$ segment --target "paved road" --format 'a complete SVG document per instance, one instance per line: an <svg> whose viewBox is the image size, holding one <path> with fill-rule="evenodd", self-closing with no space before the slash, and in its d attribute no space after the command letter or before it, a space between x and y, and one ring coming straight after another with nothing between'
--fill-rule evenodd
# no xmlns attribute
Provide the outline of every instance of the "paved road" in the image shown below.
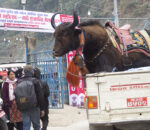
<svg viewBox="0 0 150 130"><path fill-rule="evenodd" d="M70 126L64 127L48 127L48 130L89 130L89 125L87 120L83 121L82 121L74 124Z"/></svg>
<svg viewBox="0 0 150 130"><path fill-rule="evenodd" d="M48 127L48 130L89 130L89 124L87 120L81 121L70 126L67 126L67 127ZM96 130L112 130L112 128L104 128L104 127L101 127L101 128L99 127ZM94 129L95 130L95 129Z"/></svg>

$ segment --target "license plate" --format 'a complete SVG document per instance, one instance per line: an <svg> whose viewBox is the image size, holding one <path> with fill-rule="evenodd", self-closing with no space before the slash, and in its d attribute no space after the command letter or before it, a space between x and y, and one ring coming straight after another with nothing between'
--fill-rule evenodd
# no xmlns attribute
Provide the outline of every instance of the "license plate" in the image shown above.
<svg viewBox="0 0 150 130"><path fill-rule="evenodd" d="M127 107L137 107L144 106L148 106L147 101L147 97L141 97L137 98L127 98Z"/></svg>

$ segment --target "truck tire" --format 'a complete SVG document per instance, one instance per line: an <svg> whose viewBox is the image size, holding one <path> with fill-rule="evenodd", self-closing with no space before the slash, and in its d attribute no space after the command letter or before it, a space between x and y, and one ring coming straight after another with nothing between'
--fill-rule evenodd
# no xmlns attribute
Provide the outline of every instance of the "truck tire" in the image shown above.
<svg viewBox="0 0 150 130"><path fill-rule="evenodd" d="M1 118L0 120L0 130L8 130L7 123L5 123Z"/></svg>
<svg viewBox="0 0 150 130"><path fill-rule="evenodd" d="M89 130L113 130L113 127L111 126L100 126L92 124L89 124Z"/></svg>

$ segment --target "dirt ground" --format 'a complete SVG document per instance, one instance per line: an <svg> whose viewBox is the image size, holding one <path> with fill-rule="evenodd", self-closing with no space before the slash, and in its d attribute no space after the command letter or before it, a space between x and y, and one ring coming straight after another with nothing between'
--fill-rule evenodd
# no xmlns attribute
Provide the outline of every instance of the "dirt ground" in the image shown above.
<svg viewBox="0 0 150 130"><path fill-rule="evenodd" d="M49 127L56 127L69 126L76 123L87 119L86 110L87 109L82 108L78 108L67 105L64 105L64 109L50 109L49 112Z"/></svg>

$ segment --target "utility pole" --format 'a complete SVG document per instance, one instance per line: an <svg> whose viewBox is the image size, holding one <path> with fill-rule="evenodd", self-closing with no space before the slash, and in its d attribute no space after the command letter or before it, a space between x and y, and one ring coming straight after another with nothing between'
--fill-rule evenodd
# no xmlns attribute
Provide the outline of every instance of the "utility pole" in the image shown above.
<svg viewBox="0 0 150 130"><path fill-rule="evenodd" d="M12 61L15 62L15 47L14 42L16 41L12 41Z"/></svg>
<svg viewBox="0 0 150 130"><path fill-rule="evenodd" d="M26 32L22 32L24 33L25 44L26 52L26 62L28 65L28 45L26 44L28 44L26 36ZM27 9L26 8L27 0L21 0L21 3L23 7L23 10Z"/></svg>
<svg viewBox="0 0 150 130"><path fill-rule="evenodd" d="M25 5L23 5L23 10L25 10Z"/></svg>
<svg viewBox="0 0 150 130"><path fill-rule="evenodd" d="M25 7L27 0L21 0L21 4L23 5L23 10L25 10Z"/></svg>
<svg viewBox="0 0 150 130"><path fill-rule="evenodd" d="M58 10L62 12L63 10L63 4L62 0L59 0L58 3Z"/></svg>
<svg viewBox="0 0 150 130"><path fill-rule="evenodd" d="M113 13L115 20L115 24L118 28L119 27L119 23L118 14L117 1L118 0L114 0L114 9Z"/></svg>

